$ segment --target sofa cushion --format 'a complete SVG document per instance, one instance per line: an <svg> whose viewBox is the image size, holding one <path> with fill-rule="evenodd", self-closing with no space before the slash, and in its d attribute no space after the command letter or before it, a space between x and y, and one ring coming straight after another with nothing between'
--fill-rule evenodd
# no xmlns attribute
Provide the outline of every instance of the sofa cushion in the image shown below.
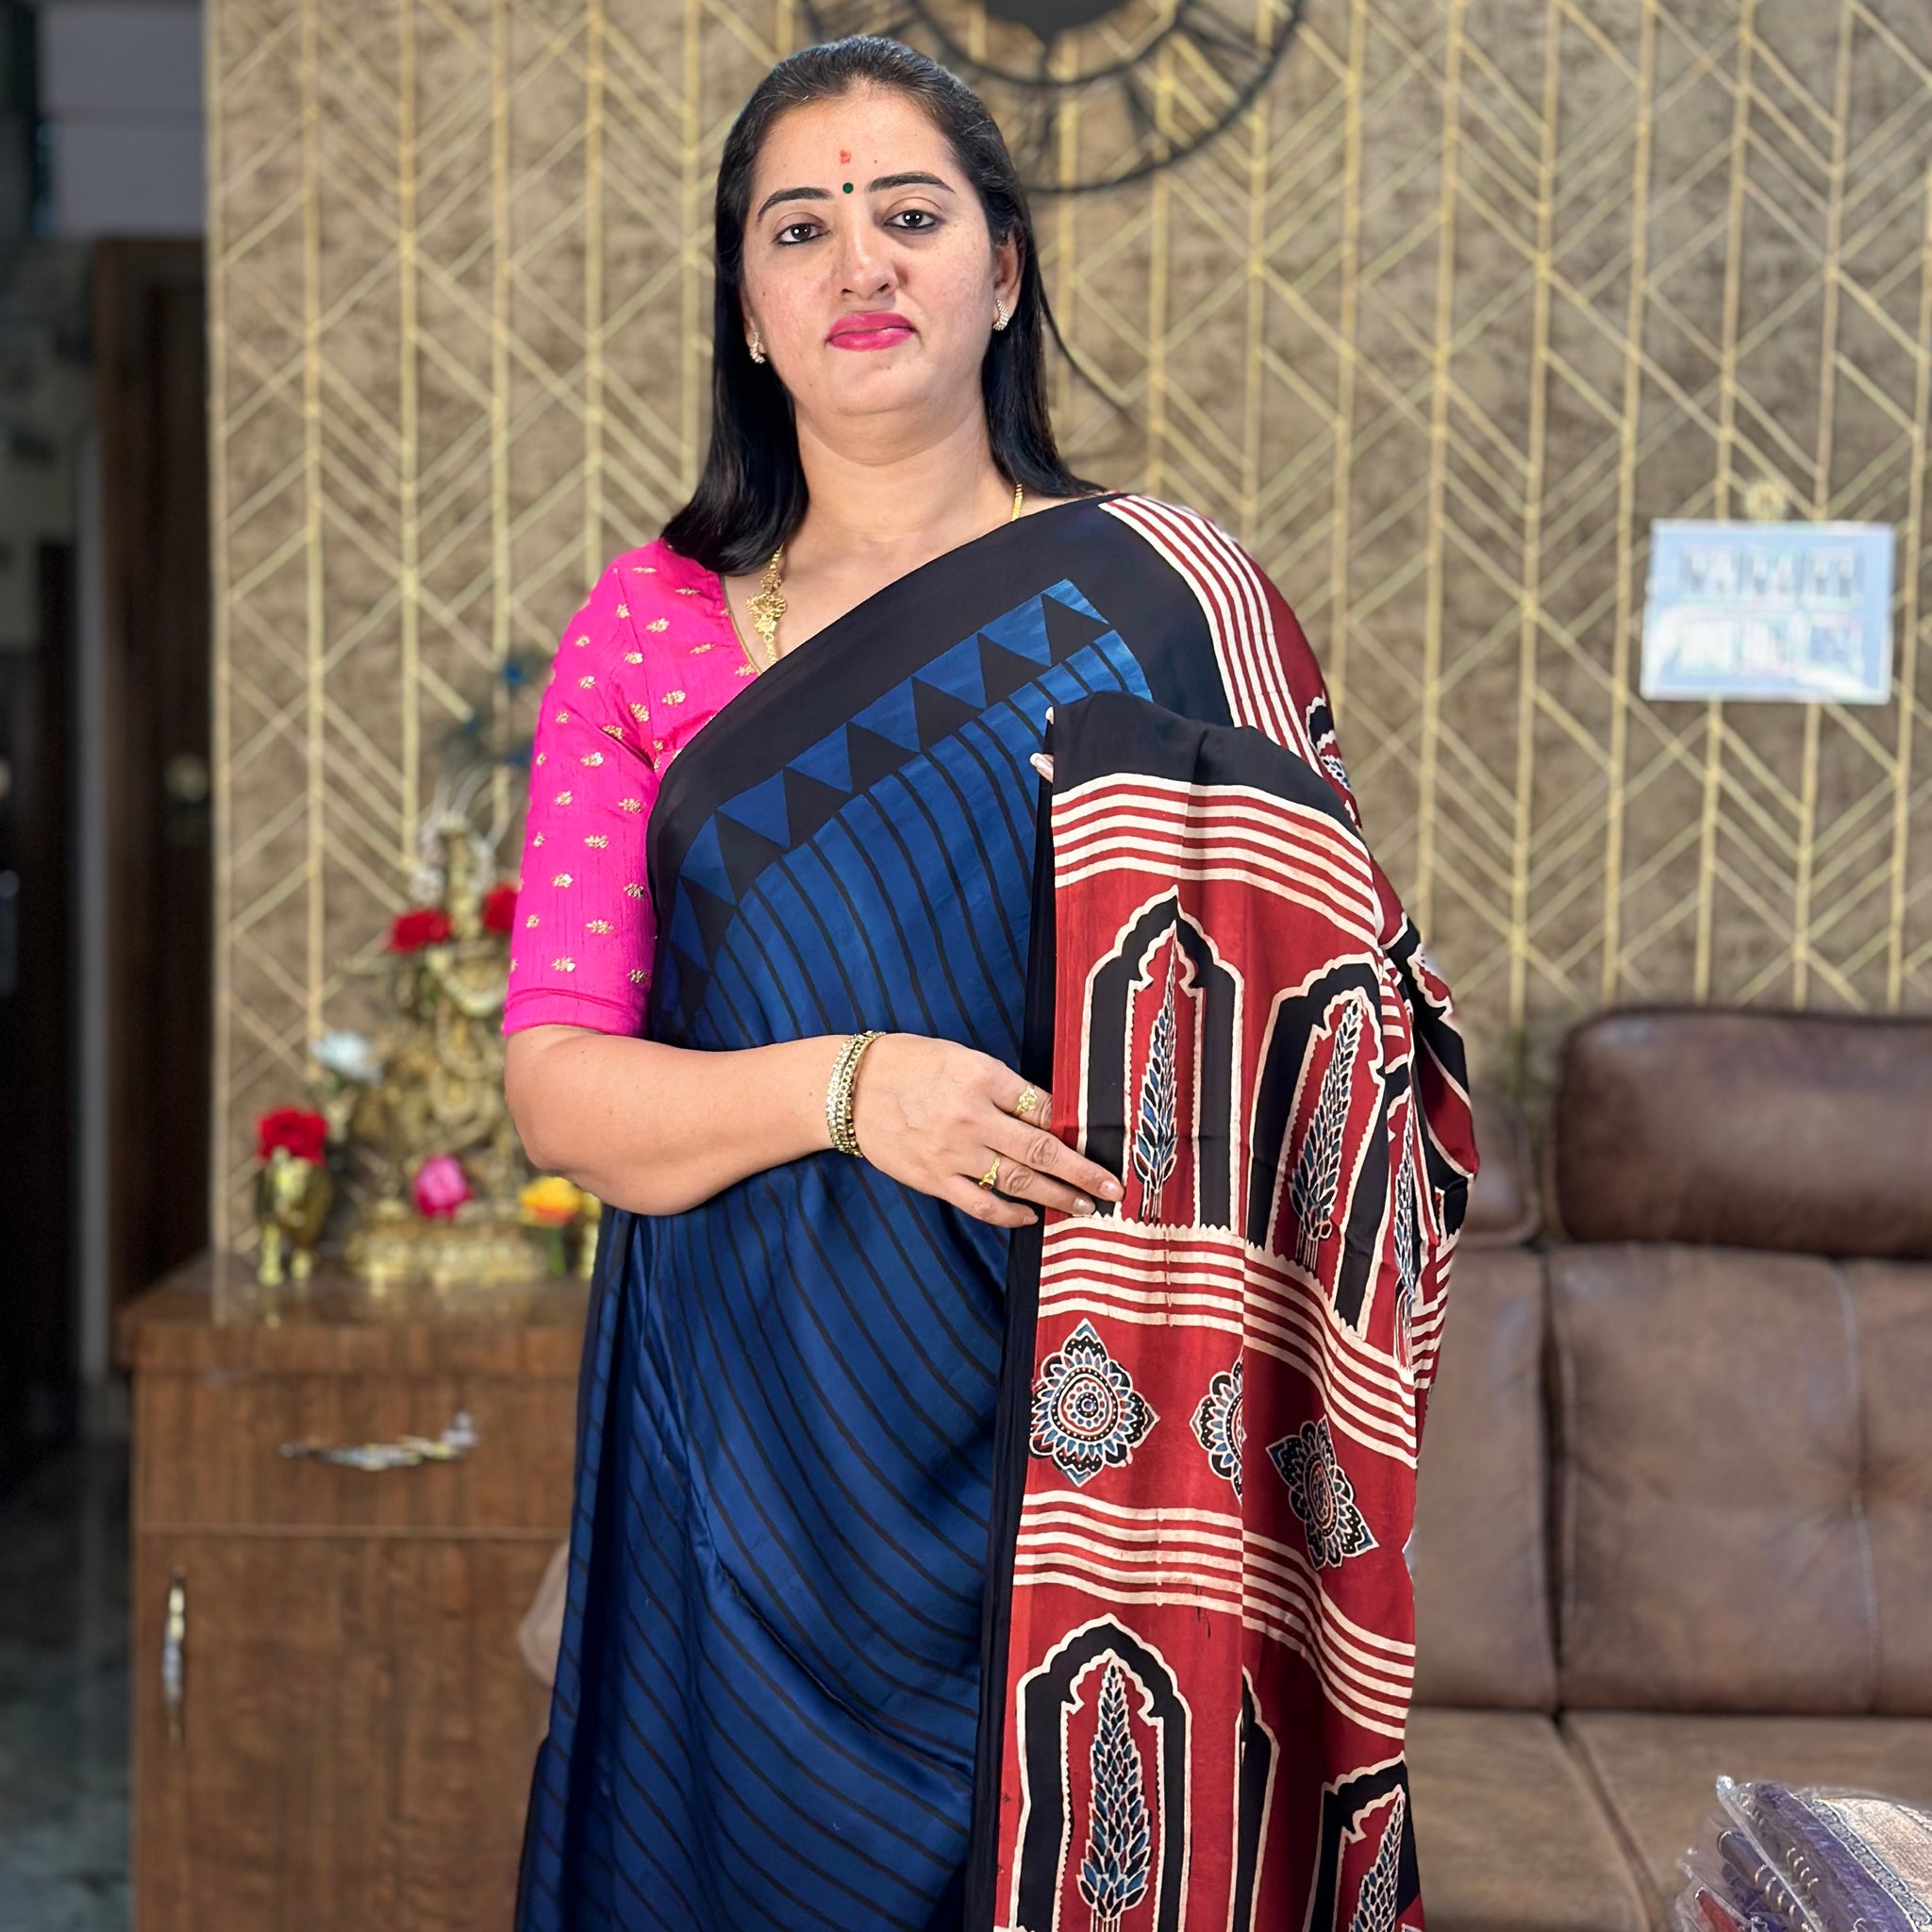
<svg viewBox="0 0 1932 1932"><path fill-rule="evenodd" d="M1925 1131L1925 1094L1932 1090L1932 1020L1684 1009L1625 1010L1599 1015L1568 1036L1558 1072L1552 1124L1553 1216L1574 1241L1668 1241L1841 1256L1932 1257L1932 1134Z"/></svg>
<svg viewBox="0 0 1932 1932"><path fill-rule="evenodd" d="M1643 1932L1647 1920L1643 1897L1609 1824L1549 1718L1534 1714L1439 1708L1412 1710L1407 1744L1423 1900L1430 1932Z"/></svg>
<svg viewBox="0 0 1932 1932"><path fill-rule="evenodd" d="M1457 1249L1519 1246L1534 1239L1540 1224L1539 1195L1525 1123L1520 1110L1506 1096L1480 1089L1472 1093L1472 1109L1480 1166L1470 1188Z"/></svg>
<svg viewBox="0 0 1932 1932"><path fill-rule="evenodd" d="M1557 1387L1559 1678L1565 1706L1584 1708L1932 1714L1932 1637L1925 1631L1932 1490L1932 1437L1923 1392L1932 1382L1932 1268L1874 1265L1846 1269L1804 1257L1632 1244L1558 1250L1548 1258Z"/></svg>
<svg viewBox="0 0 1932 1932"><path fill-rule="evenodd" d="M1605 1799L1641 1877L1654 1926L1666 1927L1669 1902L1682 1887L1675 1861L1691 1844L1720 1775L1868 1790L1919 1804L1932 1804L1932 1721L1918 1719L1732 1716L1594 1712L1568 1714L1562 1727ZM1435 1902L1427 1900L1432 1929L1435 1924ZM1417 1800L1418 1830L1424 1809Z"/></svg>
<svg viewBox="0 0 1932 1932"><path fill-rule="evenodd" d="M1554 1710L1556 1675L1548 1601L1545 1421L1543 1392L1545 1314L1541 1260L1524 1250L1459 1251L1455 1265L1443 1343L1426 1413L1411 1557L1416 1582L1417 1654L1416 1697L1422 1702Z"/></svg>
<svg viewBox="0 0 1932 1932"><path fill-rule="evenodd" d="M1873 1588L1877 1607L1874 1634L1876 1687L1874 1705L1880 1712L1932 1715L1932 1266L1872 1261L1844 1265L1857 1338L1863 1432L1862 1510L1871 1548Z"/></svg>

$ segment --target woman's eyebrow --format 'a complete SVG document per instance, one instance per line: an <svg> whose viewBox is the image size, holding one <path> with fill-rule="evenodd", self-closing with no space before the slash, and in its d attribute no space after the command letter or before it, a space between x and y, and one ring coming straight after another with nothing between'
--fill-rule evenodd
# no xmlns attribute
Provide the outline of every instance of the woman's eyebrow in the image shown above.
<svg viewBox="0 0 1932 1932"><path fill-rule="evenodd" d="M812 187L795 187L774 192L759 206L753 220L758 219L774 206L793 201L828 201L832 198L829 190Z"/></svg>
<svg viewBox="0 0 1932 1932"><path fill-rule="evenodd" d="M920 171L909 171L875 177L868 185L868 193L914 185L929 186L948 193L957 192L951 185L936 175ZM757 220L774 206L796 201L828 201L833 199L829 190L814 187L795 187L774 192L759 206L753 219Z"/></svg>

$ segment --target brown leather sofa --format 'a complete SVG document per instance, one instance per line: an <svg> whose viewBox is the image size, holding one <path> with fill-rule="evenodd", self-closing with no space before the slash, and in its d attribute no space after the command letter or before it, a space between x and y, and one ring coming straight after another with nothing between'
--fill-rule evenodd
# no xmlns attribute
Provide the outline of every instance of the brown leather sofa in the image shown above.
<svg viewBox="0 0 1932 1932"><path fill-rule="evenodd" d="M1533 1183L1520 1122L1491 1103L1477 1109L1484 1163L1456 1265L1448 1326L1422 1457L1416 1540L1419 1681L1408 1746L1424 1895L1432 1932L1633 1932L1666 1926L1676 1870L1721 1774L1856 1785L1932 1805L1932 1022L1652 1008L1606 1013L1576 1029L1561 1056L1541 1189ZM1540 1192L1551 1210L1544 1244L1533 1247Z"/></svg>

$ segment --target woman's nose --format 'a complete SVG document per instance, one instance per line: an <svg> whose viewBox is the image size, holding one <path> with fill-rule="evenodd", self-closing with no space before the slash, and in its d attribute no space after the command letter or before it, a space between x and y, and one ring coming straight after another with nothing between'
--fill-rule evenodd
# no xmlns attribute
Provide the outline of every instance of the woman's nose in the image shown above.
<svg viewBox="0 0 1932 1932"><path fill-rule="evenodd" d="M846 228L841 238L839 256L839 264L843 292L850 296L872 297L891 287L891 266L869 227L863 224Z"/></svg>

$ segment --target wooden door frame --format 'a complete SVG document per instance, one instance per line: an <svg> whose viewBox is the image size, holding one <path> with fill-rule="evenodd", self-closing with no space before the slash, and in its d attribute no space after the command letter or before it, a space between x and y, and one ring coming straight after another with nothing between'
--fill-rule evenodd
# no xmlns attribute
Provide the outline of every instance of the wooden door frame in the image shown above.
<svg viewBox="0 0 1932 1932"><path fill-rule="evenodd" d="M211 1060L212 843L198 865L181 827L195 810L163 790L170 760L209 759L212 590L208 539L208 368L205 325L181 327L183 305L205 317L205 245L199 238L102 240L93 257L94 359L99 432L101 707L107 839L107 1298L108 1314L208 1240Z"/></svg>

